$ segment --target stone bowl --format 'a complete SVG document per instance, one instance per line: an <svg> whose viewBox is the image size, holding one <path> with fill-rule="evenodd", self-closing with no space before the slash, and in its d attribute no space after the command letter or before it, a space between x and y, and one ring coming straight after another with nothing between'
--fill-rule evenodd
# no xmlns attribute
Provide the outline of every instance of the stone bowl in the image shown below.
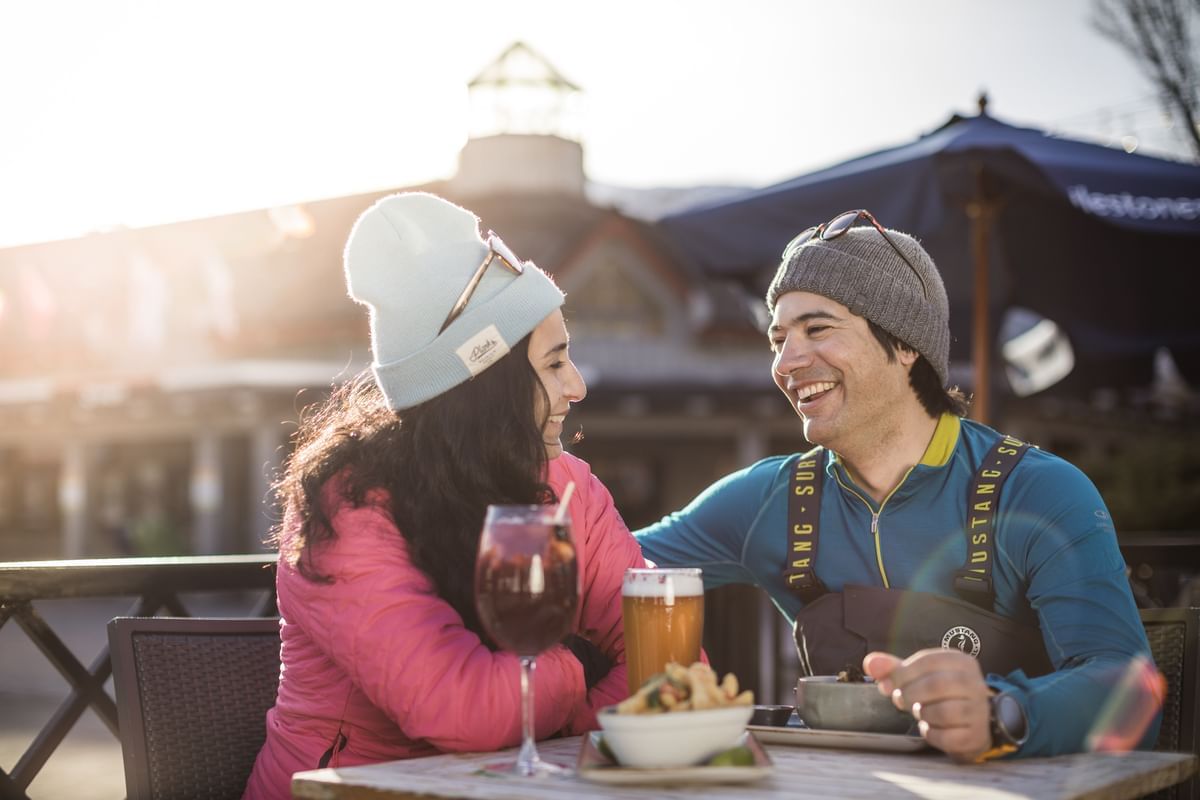
<svg viewBox="0 0 1200 800"><path fill-rule="evenodd" d="M864 683L839 682L836 676L809 676L799 678L795 692L797 713L810 728L865 732L905 734L914 726L915 721L911 714L898 710L889 698L881 694L875 682L869 679Z"/></svg>

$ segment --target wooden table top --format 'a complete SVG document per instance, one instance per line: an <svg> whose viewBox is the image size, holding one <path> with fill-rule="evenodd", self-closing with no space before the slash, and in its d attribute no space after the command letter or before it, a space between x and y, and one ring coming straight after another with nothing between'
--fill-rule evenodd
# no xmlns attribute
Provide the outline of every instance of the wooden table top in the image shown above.
<svg viewBox="0 0 1200 800"><path fill-rule="evenodd" d="M292 797L304 800L339 800L395 798L465 798L471 800L604 800L631 798L712 798L719 800L750 798L879 798L900 796L932 800L969 797L973 800L1018 800L1022 798L1047 798L1105 800L1135 798L1182 781L1197 771L1196 755L1154 752L1092 753L961 766L936 751L903 754L766 745L775 767L770 775L752 783L717 785L616 786L590 782L578 777L535 779L485 773L483 766L514 757L516 752L442 755L366 766L306 771L293 776ZM574 766L581 743L580 736L538 743L542 759Z"/></svg>

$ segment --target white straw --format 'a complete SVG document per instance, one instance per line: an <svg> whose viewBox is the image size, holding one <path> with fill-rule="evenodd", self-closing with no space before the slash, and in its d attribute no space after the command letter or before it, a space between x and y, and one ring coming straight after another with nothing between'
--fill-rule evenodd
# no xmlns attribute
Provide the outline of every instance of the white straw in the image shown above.
<svg viewBox="0 0 1200 800"><path fill-rule="evenodd" d="M568 482L561 498L553 519L553 524L560 526L565 524L569 501L575 488L575 484L573 480Z"/></svg>

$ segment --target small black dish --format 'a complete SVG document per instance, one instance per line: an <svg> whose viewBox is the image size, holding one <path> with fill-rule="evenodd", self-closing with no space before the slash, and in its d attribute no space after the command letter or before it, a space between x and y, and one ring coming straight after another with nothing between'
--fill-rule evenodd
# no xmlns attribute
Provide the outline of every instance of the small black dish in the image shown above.
<svg viewBox="0 0 1200 800"><path fill-rule="evenodd" d="M749 725L762 726L783 727L788 726L788 722L795 708L790 705L755 705Z"/></svg>

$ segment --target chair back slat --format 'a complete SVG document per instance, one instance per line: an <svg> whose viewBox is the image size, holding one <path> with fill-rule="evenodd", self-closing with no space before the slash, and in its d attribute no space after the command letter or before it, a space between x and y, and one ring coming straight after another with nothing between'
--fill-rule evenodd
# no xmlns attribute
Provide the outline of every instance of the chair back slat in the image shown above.
<svg viewBox="0 0 1200 800"><path fill-rule="evenodd" d="M1161 727L1155 750L1200 753L1200 708L1200 608L1141 609L1141 617L1156 665L1167 681L1167 694L1164 701ZM1154 800L1200 800L1200 781L1193 779L1153 795Z"/></svg>
<svg viewBox="0 0 1200 800"><path fill-rule="evenodd" d="M154 618L116 618L108 624L128 796L132 800L186 797L216 800L240 797L265 737L265 714L274 703L278 684L280 639L277 619Z"/></svg>

